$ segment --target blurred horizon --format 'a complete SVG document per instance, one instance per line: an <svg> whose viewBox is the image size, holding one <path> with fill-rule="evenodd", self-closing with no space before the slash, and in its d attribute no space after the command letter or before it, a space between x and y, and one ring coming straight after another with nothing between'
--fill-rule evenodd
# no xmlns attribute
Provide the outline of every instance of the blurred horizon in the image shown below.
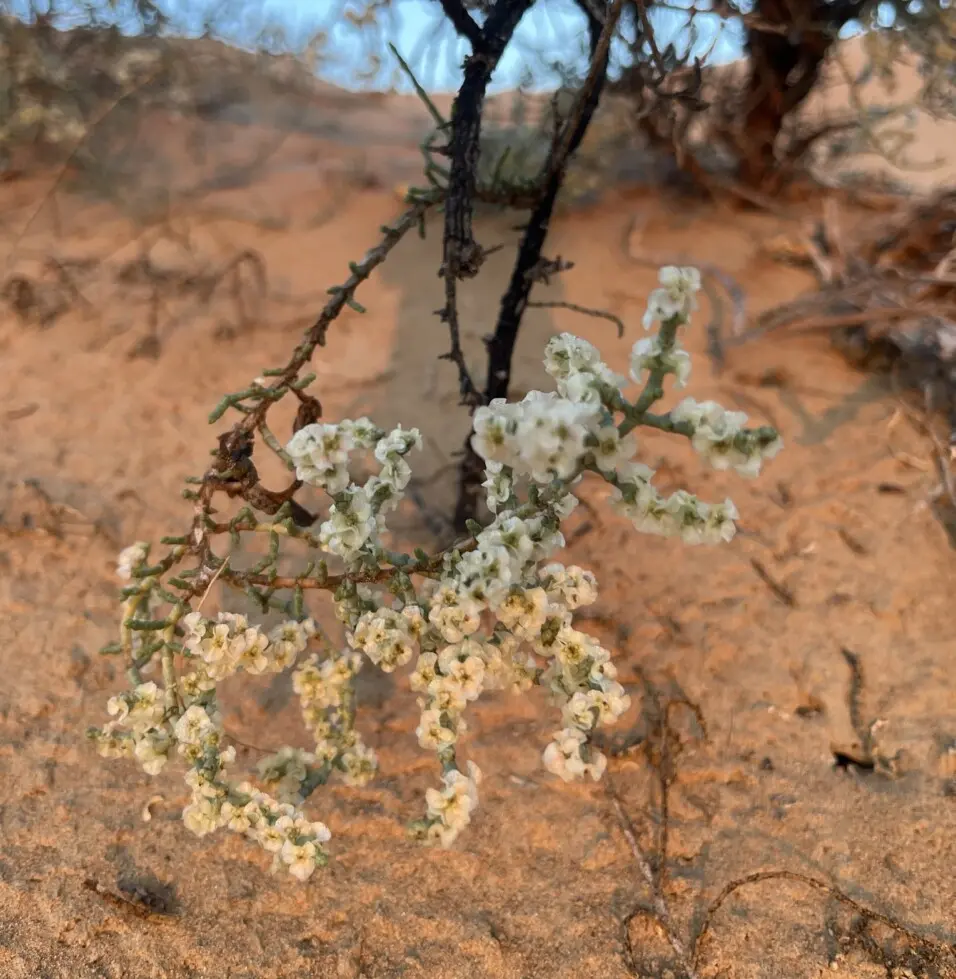
<svg viewBox="0 0 956 979"><path fill-rule="evenodd" d="M389 90L412 91L411 83L400 70L387 45L393 43L429 92L455 91L460 83L461 63L469 48L445 18L439 0L392 0L376 12L376 24L365 12L376 3L353 0L317 4L312 0L199 0L161 0L153 3L169 20L161 36L198 37L207 32L215 39L247 51L268 50L274 53L306 54L311 40L324 35L325 43L317 49L316 77L341 87L361 91ZM587 65L585 19L573 0L540 0L523 19L496 72L491 86L492 92L523 86L532 90L551 89L562 80L553 63L559 62L582 73ZM144 32L141 0L48 0L38 3L27 0L0 0L0 8L23 22L32 20L38 12L51 16L57 29L114 25L131 37ZM708 63L723 63L742 55L741 31L711 13L699 17L697 39L688 37L685 15L673 8L651 12L662 49L669 43L702 56L711 48Z"/></svg>
<svg viewBox="0 0 956 979"><path fill-rule="evenodd" d="M324 43L313 45L316 78L353 91L413 90L410 82L399 68L387 45L393 42L427 91L454 92L461 81L461 63L469 48L445 18L439 0L341 0L317 4L312 0L199 0L150 0L152 8L161 10L169 23L160 36L198 37L204 34L239 49L308 56L310 43L321 37ZM530 91L551 90L563 80L556 63L581 76L587 65L585 18L574 0L540 0L523 19L492 80L492 93L522 87ZM742 25L707 12L699 15L692 31L681 8L689 5L688 0L674 0L667 8L651 7L650 14L661 50L673 43L679 55L689 51L707 64L722 64L743 56ZM0 8L21 20L32 20L38 10L51 17L56 28L114 25L131 37L143 33L144 0L46 0L45 4L22 0L0 0ZM612 45L612 63L625 52L623 41ZM326 13L315 13L320 5Z"/></svg>

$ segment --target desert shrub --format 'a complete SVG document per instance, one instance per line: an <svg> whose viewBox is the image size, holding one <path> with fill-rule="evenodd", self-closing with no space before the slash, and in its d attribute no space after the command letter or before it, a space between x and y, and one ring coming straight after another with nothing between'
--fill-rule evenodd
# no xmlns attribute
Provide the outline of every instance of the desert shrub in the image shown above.
<svg viewBox="0 0 956 979"><path fill-rule="evenodd" d="M355 677L368 663L388 673L410 666L409 684L419 697L418 743L437 757L441 782L426 792L426 813L409 828L423 841L449 846L470 821L478 801L479 770L461 755L468 705L488 691L546 689L561 716L542 755L547 770L563 779L600 778L607 761L591 740L599 729L618 720L629 704L610 652L574 625L574 611L595 601L598 584L592 572L554 560L565 543L560 527L578 503L575 487L586 477L612 486L610 505L641 533L662 535L690 545L716 545L733 539L737 512L731 500L711 504L682 489L664 497L653 485L653 471L637 458L636 430L647 427L688 439L708 465L753 478L782 445L773 428L746 429L747 416L687 397L668 412L654 413L669 375L683 388L691 365L679 334L688 327L700 281L695 269L666 268L649 300L644 325L656 331L633 344L629 379L613 373L592 344L566 333L548 343L544 362L557 391L531 393L518 403L495 400L474 412L471 443L484 465L484 489L492 518L483 526L472 522L469 536L436 553L392 551L387 524L411 478L410 460L422 442L418 430L381 430L366 419L320 422L305 379L279 369L225 402L256 418L265 443L294 476L289 490L271 495L258 484L251 439L241 423L221 440L216 464L189 493L196 511L189 533L163 540L169 550L156 560L148 543L135 543L120 555L118 571L124 580L119 640L105 651L123 657L130 685L106 705L112 720L88 733L104 756L133 758L152 775L179 757L192 796L182 815L186 826L199 836L227 827L272 852L274 865L304 880L328 860L329 828L305 813L304 801L333 776L358 786L374 777L378 759L359 733ZM236 758L219 711L220 685L234 675L290 672L313 748L285 747L259 764L260 786L233 774ZM270 630L242 614L203 615L204 596L216 585L247 591L263 616L274 609L285 619ZM283 446L265 425L267 409L288 395L301 400L295 433ZM346 639L340 647L317 630L322 614L313 599L327 592ZM235 564L242 539L251 535L269 540L268 554L250 567ZM306 485L325 493L324 516L310 514L294 497ZM243 488L248 503L226 518L211 505L215 494L238 495ZM379 470L361 482L354 477L358 457L372 453ZM218 537L232 542L229 555L212 551Z"/></svg>

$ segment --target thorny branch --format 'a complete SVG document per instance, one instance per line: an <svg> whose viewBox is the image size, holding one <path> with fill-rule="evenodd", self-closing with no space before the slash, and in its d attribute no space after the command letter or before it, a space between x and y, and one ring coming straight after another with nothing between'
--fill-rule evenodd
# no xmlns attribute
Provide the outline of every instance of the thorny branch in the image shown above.
<svg viewBox="0 0 956 979"><path fill-rule="evenodd" d="M177 607L203 592L216 573L235 587L244 588L259 604L268 606L275 591L288 586L298 592L307 587L335 587L340 583L319 573L317 578L307 581L315 569L311 565L304 576L286 579L265 568L242 573L222 569L223 561L213 553L210 537L225 531L234 536L243 530L265 531L277 542L277 536L302 536L303 530L314 522L314 517L292 498L301 485L296 479L284 490L274 491L263 487L252 459L256 432L273 449L279 444L265 421L270 406L290 393L301 402L295 424L297 429L322 417L320 401L303 392L313 378L298 376L318 346L324 345L327 329L346 306L362 311L354 297L357 290L409 231L421 225L428 210L442 199L438 191L421 195L397 221L382 228L383 239L359 262L350 264L351 275L342 285L331 287L329 300L284 367L264 372L275 379L269 386L257 383L240 392L227 395L211 413L210 422L216 422L230 407L244 415L229 431L220 436L214 464L201 479L189 480L200 485L197 490L187 489L183 493L195 504L190 532L180 538L165 538L164 543L175 545L163 560L142 572L147 576L166 573L190 554L196 555L199 567L170 581L183 594L170 597ZM228 524L217 523L212 517L214 498L218 492L241 499L248 505ZM252 507L274 517L272 524L262 526L253 513Z"/></svg>
<svg viewBox="0 0 956 979"><path fill-rule="evenodd" d="M483 36L481 28L464 6L461 0L442 0L442 6L446 16L459 34L471 43L473 50L478 50L483 42Z"/></svg>
<svg viewBox="0 0 956 979"><path fill-rule="evenodd" d="M542 254L556 200L562 186L569 160L582 141L598 103L606 79L611 41L623 8L623 0L613 0L603 26L586 5L590 41L591 67L573 108L555 142L540 200L532 212L524 232L508 288L502 299L495 331L488 342L488 363L484 394L485 402L507 397L510 384L513 354L521 321L536 277L541 268ZM459 533L476 514L483 467L467 440L461 467L454 525Z"/></svg>
<svg viewBox="0 0 956 979"><path fill-rule="evenodd" d="M451 159L446 199L442 266L439 273L445 280L445 305L438 315L449 326L451 349L445 358L454 362L458 368L461 397L466 404L477 405L481 398L468 370L461 344L457 302L457 284L459 280L476 276L486 255L474 237L472 224L481 128L481 115L487 88L496 67L523 15L535 0L498 0L477 36L471 38L473 51L465 60L463 81L453 105L449 143L444 151ZM443 0L444 11L453 20L461 14L471 19L455 0Z"/></svg>

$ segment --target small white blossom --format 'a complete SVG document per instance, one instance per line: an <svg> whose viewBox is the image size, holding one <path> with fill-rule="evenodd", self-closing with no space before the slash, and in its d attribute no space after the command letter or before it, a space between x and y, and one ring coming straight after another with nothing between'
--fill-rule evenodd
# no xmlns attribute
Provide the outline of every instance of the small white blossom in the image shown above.
<svg viewBox="0 0 956 979"><path fill-rule="evenodd" d="M653 337L639 339L631 349L630 376L637 383L644 381L644 373L652 371L662 371L676 376L676 385L679 389L685 387L691 371L691 361L689 353L675 344L672 348L665 350L658 334Z"/></svg>
<svg viewBox="0 0 956 979"><path fill-rule="evenodd" d="M186 745L199 746L208 738L217 731L216 725L202 706L194 704L187 709L177 721L174 727L175 736L180 743Z"/></svg>
<svg viewBox="0 0 956 979"><path fill-rule="evenodd" d="M378 769L378 759L374 750L359 741L343 753L340 760L344 770L344 779L347 784L354 787L360 787L366 785L374 776Z"/></svg>
<svg viewBox="0 0 956 979"><path fill-rule="evenodd" d="M527 589L512 589L502 603L496 608L495 613L499 621L519 639L530 640L538 634L546 619L549 611L548 595L542 587Z"/></svg>
<svg viewBox="0 0 956 979"><path fill-rule="evenodd" d="M315 869L318 850L315 843L310 840L300 843L294 843L287 837L283 842L279 852L281 859L288 867L290 873L300 881L305 881L311 876Z"/></svg>
<svg viewBox="0 0 956 979"><path fill-rule="evenodd" d="M346 491L344 501L333 504L329 513L329 519L320 526L319 539L324 548L348 561L353 559L373 536L377 527L370 502L363 488L353 486Z"/></svg>
<svg viewBox="0 0 956 979"><path fill-rule="evenodd" d="M505 468L501 463L486 462L486 477L482 485L486 492L486 502L489 509L492 513L497 513L499 508L508 501L513 492L513 478L511 470Z"/></svg>
<svg viewBox="0 0 956 979"><path fill-rule="evenodd" d="M692 312L697 308L696 293L700 290L701 282L699 271L694 268L681 268L670 266L662 269L659 276L661 287L653 291L649 297L647 309L643 320L645 329L650 329L655 322L663 323L678 317L685 323Z"/></svg>
<svg viewBox="0 0 956 979"><path fill-rule="evenodd" d="M473 601L460 595L453 585L446 584L437 593L428 615L429 622L437 629L444 640L450 643L458 642L475 632L480 626L479 606Z"/></svg>
<svg viewBox="0 0 956 979"><path fill-rule="evenodd" d="M481 776L480 771L472 761L468 763L468 776L455 769L448 772L443 776L443 786L441 790L431 788L426 791L427 814L432 823L429 829L428 839L448 848L469 823L478 804L478 793L477 789Z"/></svg>
<svg viewBox="0 0 956 979"><path fill-rule="evenodd" d="M594 434L598 444L591 447L598 468L605 472L614 472L632 458L637 448L636 441L631 434L621 438L617 426L613 425L604 425Z"/></svg>
<svg viewBox="0 0 956 979"><path fill-rule="evenodd" d="M343 492L349 484L348 464L350 452L357 446L349 425L315 423L302 427L287 444L286 449L294 464L297 478L311 485L325 489L333 495Z"/></svg>
<svg viewBox="0 0 956 979"><path fill-rule="evenodd" d="M371 660L385 672L391 672L410 661L415 652L416 642L413 630L417 625L417 619L388 608L381 608L376 611L364 613L357 623L349 639L350 645L366 653Z"/></svg>
<svg viewBox="0 0 956 979"><path fill-rule="evenodd" d="M588 774L595 782L600 779L606 767L606 757L600 752L592 748L586 747L586 734L578 728L567 728L555 733L554 739L544 751L543 758L546 769L566 782L579 779ZM588 751L588 761L584 756L584 751Z"/></svg>
<svg viewBox="0 0 956 979"><path fill-rule="evenodd" d="M383 464L389 461L393 456L403 456L414 448L421 450L423 443L419 429L404 430L399 425L396 429L384 436L377 442L374 452L376 460Z"/></svg>
<svg viewBox="0 0 956 979"><path fill-rule="evenodd" d="M556 563L545 566L541 571L542 577L547 579L547 594L550 599L572 609L593 604L597 598L597 580L592 572L574 565L567 567Z"/></svg>
<svg viewBox="0 0 956 979"><path fill-rule="evenodd" d="M474 450L484 461L510 465L515 459L515 406L509 404L503 399L495 399L488 405L477 408L472 419L473 432L471 443Z"/></svg>
<svg viewBox="0 0 956 979"><path fill-rule="evenodd" d="M429 750L436 750L453 744L457 739L457 731L442 724L442 713L436 709L429 709L422 713L416 732L420 746Z"/></svg>
<svg viewBox="0 0 956 979"><path fill-rule="evenodd" d="M168 759L168 755L173 743L166 731L154 730L146 733L136 740L134 752L136 758L140 763L147 774L156 775L162 770Z"/></svg>
<svg viewBox="0 0 956 979"><path fill-rule="evenodd" d="M311 618L300 622L290 620L275 627L269 634L269 651L273 671L281 672L293 663L296 657L307 648L309 640L316 632L315 623Z"/></svg>
<svg viewBox="0 0 956 979"><path fill-rule="evenodd" d="M766 442L743 430L748 418L745 413L728 411L715 402L697 402L692 398L686 398L671 410L671 417L675 422L689 425L692 429L691 442L695 450L716 470L732 469L746 478L755 478L759 473L763 461L772 458L781 450L783 443L777 435Z"/></svg>
<svg viewBox="0 0 956 979"><path fill-rule="evenodd" d="M147 559L148 553L148 544L140 541L125 548L119 553L116 573L119 578L127 581L131 579L133 570Z"/></svg>

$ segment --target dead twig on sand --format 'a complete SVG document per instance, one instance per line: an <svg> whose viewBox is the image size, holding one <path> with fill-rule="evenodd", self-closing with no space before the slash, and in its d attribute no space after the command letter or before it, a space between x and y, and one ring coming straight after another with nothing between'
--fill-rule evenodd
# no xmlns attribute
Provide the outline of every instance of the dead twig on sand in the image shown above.
<svg viewBox="0 0 956 979"><path fill-rule="evenodd" d="M711 932L715 916L720 909L733 894L745 887L769 880L784 880L799 883L827 896L857 913L862 920L864 930L871 922L879 923L900 935L921 951L929 963L943 969L937 974L952 979L956 974L956 946L946 944L921 935L891 916L868 907L855 900L835 886L798 872L787 870L758 871L728 883L708 907L694 945L692 963L698 969L702 957L704 942ZM947 967L946 959L950 960L951 966Z"/></svg>

